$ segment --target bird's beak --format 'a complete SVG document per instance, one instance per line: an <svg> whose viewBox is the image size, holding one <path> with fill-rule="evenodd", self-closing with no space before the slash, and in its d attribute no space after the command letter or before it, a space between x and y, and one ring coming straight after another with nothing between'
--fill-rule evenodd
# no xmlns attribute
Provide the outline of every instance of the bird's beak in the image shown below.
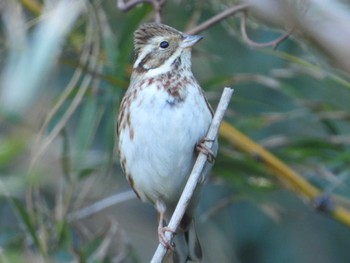
<svg viewBox="0 0 350 263"><path fill-rule="evenodd" d="M204 36L194 35L184 35L184 38L181 44L179 45L183 48L187 48L191 47L201 40L203 37Z"/></svg>

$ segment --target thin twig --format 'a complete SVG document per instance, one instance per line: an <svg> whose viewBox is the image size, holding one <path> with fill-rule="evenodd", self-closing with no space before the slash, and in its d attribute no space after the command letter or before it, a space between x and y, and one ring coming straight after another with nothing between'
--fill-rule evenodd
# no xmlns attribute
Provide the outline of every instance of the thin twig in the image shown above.
<svg viewBox="0 0 350 263"><path fill-rule="evenodd" d="M250 39L246 31L246 12L244 12L241 18L241 25L240 23L241 34L244 41L249 45L253 47L261 48L268 47L272 46L274 50L277 49L278 45L289 37L294 31L295 30L295 26L288 30L288 31L278 38L274 40L264 43L259 43L254 41Z"/></svg>
<svg viewBox="0 0 350 263"><path fill-rule="evenodd" d="M201 176L204 167L207 161L207 157L204 153L200 153L193 168L185 187L174 212L169 222L168 227L175 230L177 229L183 216L192 197L194 191ZM227 108L234 90L230 88L225 88L223 92L219 103L211 124L206 137L208 139L205 144L209 149L212 147L213 141L217 138L219 129L225 112ZM167 249L161 244L159 244L157 249L150 263L160 263L164 257L166 253ZM165 233L167 239L171 241L174 235L171 231Z"/></svg>
<svg viewBox="0 0 350 263"><path fill-rule="evenodd" d="M135 6L142 3L151 3L155 1L151 0L131 0L127 2L124 2L124 0L118 0L117 3L117 5L118 9L122 11L122 12L126 12L133 8Z"/></svg>
<svg viewBox="0 0 350 263"><path fill-rule="evenodd" d="M107 197L77 211L73 212L68 215L68 221L71 222L79 220L93 215L99 212L104 209L108 208L119 203L121 203L131 199L134 199L136 197L134 192L131 190L129 191L123 192Z"/></svg>
<svg viewBox="0 0 350 263"><path fill-rule="evenodd" d="M166 0L156 0L152 2L155 14L155 15L154 19L156 23L161 23L161 13L162 7L165 1Z"/></svg>
<svg viewBox="0 0 350 263"><path fill-rule="evenodd" d="M111 217L110 216L109 221L108 229L105 229L104 232L106 233L98 247L95 249L91 256L89 256L88 261L91 262L99 262L104 261L112 242L114 237L117 233L119 226L118 222L115 218Z"/></svg>
<svg viewBox="0 0 350 263"><path fill-rule="evenodd" d="M152 4L155 13L154 16L154 21L157 23L161 23L161 10L165 0L132 0L125 2L123 1L125 0L118 0L117 3L117 8L123 12L127 12L128 11L134 7L139 4L146 3Z"/></svg>
<svg viewBox="0 0 350 263"><path fill-rule="evenodd" d="M187 32L189 34L198 34L198 33L203 31L217 23L232 15L237 14L235 13L240 12L246 10L249 6L249 4L242 4L240 5L232 6L232 7L218 14L206 21L192 29Z"/></svg>
<svg viewBox="0 0 350 263"><path fill-rule="evenodd" d="M204 222L208 220L211 217L217 214L225 208L232 204L233 202L237 200L236 193L232 194L228 195L230 196L225 197L217 202L216 202L214 206L210 207L208 210L201 214L199 218L199 222Z"/></svg>

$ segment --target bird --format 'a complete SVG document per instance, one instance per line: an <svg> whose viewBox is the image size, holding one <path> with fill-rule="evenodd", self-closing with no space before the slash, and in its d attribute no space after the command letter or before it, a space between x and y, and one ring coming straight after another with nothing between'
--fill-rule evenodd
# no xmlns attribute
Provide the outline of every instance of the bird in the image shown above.
<svg viewBox="0 0 350 263"><path fill-rule="evenodd" d="M217 152L218 146L217 137L213 142L212 149L205 147L206 135L213 117L213 111L205 96L204 92L195 78L191 69L191 48L201 40L202 36L186 34L166 25L157 23L144 23L134 32L134 49L135 57L129 86L121 102L117 124L118 150L121 167L131 187L139 199L154 205L159 214L158 235L160 243L169 248L173 247L166 239L164 233L168 231L176 231L166 227L179 199L199 152L206 154L209 161L203 171L199 182L174 238L173 256L174 262L200 261L202 257L202 252L195 226L194 215L195 209L198 204L202 187L210 171Z"/></svg>

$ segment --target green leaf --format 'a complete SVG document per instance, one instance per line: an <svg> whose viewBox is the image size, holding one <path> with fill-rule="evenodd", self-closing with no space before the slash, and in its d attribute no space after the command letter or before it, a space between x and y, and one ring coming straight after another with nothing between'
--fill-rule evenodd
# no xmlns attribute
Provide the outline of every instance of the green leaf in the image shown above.
<svg viewBox="0 0 350 263"><path fill-rule="evenodd" d="M18 214L20 219L26 228L30 237L31 237L34 243L40 252L44 255L45 253L43 250L40 240L40 239L37 234L36 228L34 222L32 221L32 217L26 209L27 208L23 205L22 201L17 198L13 197L9 197L15 208Z"/></svg>

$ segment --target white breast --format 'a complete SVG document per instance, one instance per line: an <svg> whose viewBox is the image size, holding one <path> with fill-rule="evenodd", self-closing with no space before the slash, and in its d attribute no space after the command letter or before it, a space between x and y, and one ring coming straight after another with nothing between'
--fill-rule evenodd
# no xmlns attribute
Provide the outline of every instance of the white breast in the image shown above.
<svg viewBox="0 0 350 263"><path fill-rule="evenodd" d="M170 201L177 201L194 163L195 155L195 144L205 136L209 127L211 120L211 114L199 87L195 86L187 88L186 100L177 103L165 90L157 90L156 85L151 85L144 89L140 90L135 100L130 103L130 125L135 133L132 140L129 135L129 128L121 131L119 149L126 161L125 171L132 176L135 189L143 200L148 200L154 203L159 198Z"/></svg>

